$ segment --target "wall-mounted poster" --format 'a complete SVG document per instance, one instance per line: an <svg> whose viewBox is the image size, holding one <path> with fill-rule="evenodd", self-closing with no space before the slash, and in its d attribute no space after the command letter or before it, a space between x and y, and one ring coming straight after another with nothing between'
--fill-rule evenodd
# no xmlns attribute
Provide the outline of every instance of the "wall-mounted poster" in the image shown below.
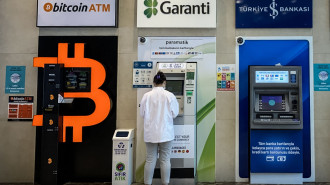
<svg viewBox="0 0 330 185"><path fill-rule="evenodd" d="M330 81L329 77L330 69L330 64L314 64L314 91L329 91L330 89Z"/></svg>
<svg viewBox="0 0 330 185"><path fill-rule="evenodd" d="M312 18L313 0L236 0L236 28L312 28Z"/></svg>
<svg viewBox="0 0 330 185"><path fill-rule="evenodd" d="M235 64L217 64L217 91L235 91Z"/></svg>
<svg viewBox="0 0 330 185"><path fill-rule="evenodd" d="M38 5L37 26L42 27L65 27L88 26L113 27L117 27L117 20L118 0L92 0L94 1L86 0L82 0L78 1L74 0L51 0L53 1L45 0L38 0Z"/></svg>
<svg viewBox="0 0 330 185"><path fill-rule="evenodd" d="M9 96L8 111L8 121L32 121L33 115L33 96Z"/></svg>
<svg viewBox="0 0 330 185"><path fill-rule="evenodd" d="M5 93L8 94L24 94L25 90L25 73L26 67L24 66L6 66L6 76Z"/></svg>

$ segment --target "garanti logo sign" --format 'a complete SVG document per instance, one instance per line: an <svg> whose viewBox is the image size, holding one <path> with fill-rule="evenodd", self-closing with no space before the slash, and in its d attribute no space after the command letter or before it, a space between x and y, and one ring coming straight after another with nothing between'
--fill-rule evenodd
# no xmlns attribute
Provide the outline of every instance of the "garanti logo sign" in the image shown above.
<svg viewBox="0 0 330 185"><path fill-rule="evenodd" d="M216 0L193 0L195 1L187 0L138 0L137 13L137 27L142 27L149 28L153 27L182 28L216 28Z"/></svg>
<svg viewBox="0 0 330 185"><path fill-rule="evenodd" d="M38 0L38 15L37 26L106 26L117 27L117 0L92 0L94 1L86 0Z"/></svg>
<svg viewBox="0 0 330 185"><path fill-rule="evenodd" d="M239 28L312 28L312 0L294 0L290 1L286 0L236 0L236 27Z"/></svg>

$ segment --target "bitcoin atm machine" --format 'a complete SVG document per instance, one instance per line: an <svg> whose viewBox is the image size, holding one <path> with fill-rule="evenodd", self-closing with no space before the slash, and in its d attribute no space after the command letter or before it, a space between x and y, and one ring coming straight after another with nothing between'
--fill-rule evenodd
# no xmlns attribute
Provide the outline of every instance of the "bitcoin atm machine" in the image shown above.
<svg viewBox="0 0 330 185"><path fill-rule="evenodd" d="M302 153L302 131L303 127L302 78L300 66L249 66L249 107L250 137L250 179L251 183L255 183L298 184L302 183L303 164Z"/></svg>
<svg viewBox="0 0 330 185"><path fill-rule="evenodd" d="M197 93L196 88L197 84L196 79L197 62L181 63L159 62L157 64L156 70L165 73L166 77L166 85L165 89L173 93L176 97L178 101L179 105L179 114L174 120L175 139L174 139L172 147L171 164L172 171L171 178L194 178L196 173L196 103L196 99ZM159 166L157 163L157 169Z"/></svg>
<svg viewBox="0 0 330 185"><path fill-rule="evenodd" d="M37 145L36 156L36 181L42 185L55 185L64 184L66 180L65 167L66 157L63 152L70 145L65 145L63 142L66 135L63 134L63 114L66 106L62 103L67 103L70 108L73 99L62 99L65 92L90 92L91 86L91 68L67 68L62 64L44 64L43 69L38 72L43 73L43 77L39 79L43 81L41 85L39 81L38 96L42 96L42 99L38 99L38 113L35 117L33 125L39 127L37 133L37 138L39 138ZM43 119L39 121L38 117Z"/></svg>

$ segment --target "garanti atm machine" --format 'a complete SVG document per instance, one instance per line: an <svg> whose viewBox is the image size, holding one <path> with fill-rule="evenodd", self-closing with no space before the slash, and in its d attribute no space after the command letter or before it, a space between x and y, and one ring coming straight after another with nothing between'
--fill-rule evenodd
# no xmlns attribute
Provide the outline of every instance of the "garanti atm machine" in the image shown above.
<svg viewBox="0 0 330 185"><path fill-rule="evenodd" d="M172 148L171 164L172 170L171 178L194 178L196 173L196 103L196 88L197 84L196 79L196 70L197 64L196 62L186 63L167 63L157 63L156 70L165 73L166 77L166 90L172 92L176 97L178 101L179 105L179 114L174 120L174 128L175 132L187 132L185 133L175 133L176 137L181 136L189 137L189 141L186 143L184 143L185 138L175 138Z"/></svg>
<svg viewBox="0 0 330 185"><path fill-rule="evenodd" d="M249 66L249 101L250 139L250 179L251 183L280 184L302 184L303 165L302 152L302 131L303 127L302 100L302 79L300 66Z"/></svg>

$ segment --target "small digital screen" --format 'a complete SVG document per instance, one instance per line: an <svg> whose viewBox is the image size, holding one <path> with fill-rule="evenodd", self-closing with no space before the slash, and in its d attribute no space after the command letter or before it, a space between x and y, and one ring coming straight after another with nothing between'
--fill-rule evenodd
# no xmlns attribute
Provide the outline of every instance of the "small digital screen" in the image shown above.
<svg viewBox="0 0 330 185"><path fill-rule="evenodd" d="M186 75L186 79L189 80L194 80L194 72L187 72Z"/></svg>
<svg viewBox="0 0 330 185"><path fill-rule="evenodd" d="M64 91L67 92L90 92L91 74L91 68L65 68L64 77L64 84L65 82Z"/></svg>
<svg viewBox="0 0 330 185"><path fill-rule="evenodd" d="M283 107L282 102L283 98L284 99L282 95L260 95L260 100L259 98L260 103L259 106L259 110L264 111L281 111L285 110L285 107Z"/></svg>
<svg viewBox="0 0 330 185"><path fill-rule="evenodd" d="M288 71L256 71L255 74L256 83L288 83L289 81L289 75Z"/></svg>
<svg viewBox="0 0 330 185"><path fill-rule="evenodd" d="M170 91L171 92L175 95L183 95L183 91L184 87L183 84L184 86L184 81L182 80L167 80L166 83L166 90Z"/></svg>

